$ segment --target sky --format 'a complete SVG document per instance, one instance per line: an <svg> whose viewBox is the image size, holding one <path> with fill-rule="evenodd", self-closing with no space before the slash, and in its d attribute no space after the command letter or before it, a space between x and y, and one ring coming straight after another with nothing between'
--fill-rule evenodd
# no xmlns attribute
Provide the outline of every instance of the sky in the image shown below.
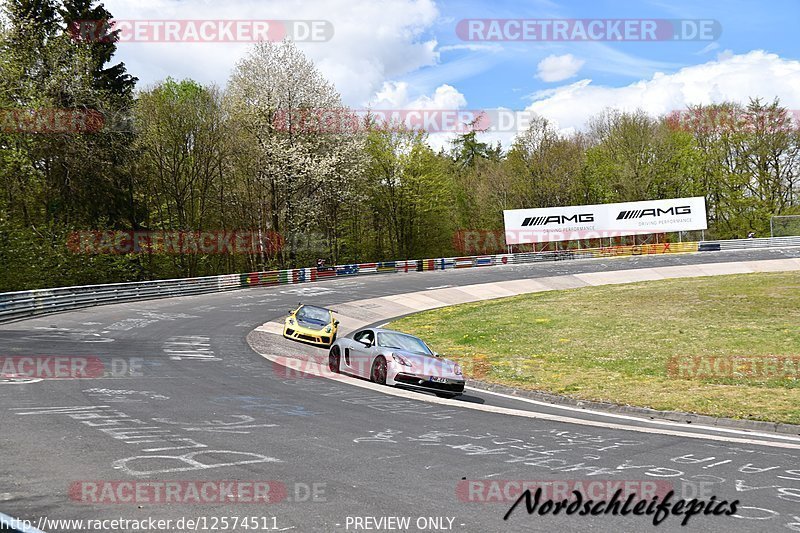
<svg viewBox="0 0 800 533"><path fill-rule="evenodd" d="M329 40L298 41L298 45L336 87L346 105L359 109L465 110L502 109L519 111L517 118L484 134L484 140L501 142L507 147L532 114L543 116L564 132L585 129L587 120L605 109L642 110L655 116L692 105L729 101L747 103L750 98L778 99L791 110L800 109L800 41L797 37L800 5L797 0L771 0L763 3L738 0L651 0L635 1L477 0L455 1L413 0L224 0L106 0L105 6L117 20L324 20L333 33ZM140 79L139 88L146 88L169 76L178 79L188 78L224 87L234 66L253 44L248 42L126 42L119 42L116 59L125 62L130 73ZM431 144L441 145L454 135L448 131L431 134ZM611 37L605 40L581 39L580 28ZM632 31L619 40L619 19L627 19ZM524 20L529 31L527 40L513 40ZM568 27L567 33L555 33L550 26L558 23ZM677 27L686 39L672 39Z"/></svg>

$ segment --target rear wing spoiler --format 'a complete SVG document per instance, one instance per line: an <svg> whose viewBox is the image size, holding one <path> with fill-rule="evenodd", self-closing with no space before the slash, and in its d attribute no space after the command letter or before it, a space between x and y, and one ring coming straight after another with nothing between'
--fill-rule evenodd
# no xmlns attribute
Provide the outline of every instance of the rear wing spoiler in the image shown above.
<svg viewBox="0 0 800 533"><path fill-rule="evenodd" d="M298 308L302 306L307 305L313 307L320 308L318 309L323 309L332 313L339 314L339 312L335 310L328 308L312 304L306 304L303 302L299 302L297 306Z"/></svg>

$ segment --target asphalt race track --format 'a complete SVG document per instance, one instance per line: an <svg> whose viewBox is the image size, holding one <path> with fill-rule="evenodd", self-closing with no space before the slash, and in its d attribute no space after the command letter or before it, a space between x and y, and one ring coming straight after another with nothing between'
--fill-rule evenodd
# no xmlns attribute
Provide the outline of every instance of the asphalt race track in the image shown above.
<svg viewBox="0 0 800 533"><path fill-rule="evenodd" d="M293 375L252 350L245 339L256 326L284 316L299 300L331 307L353 300L451 286L579 273L676 265L800 257L799 249L726 252L578 261L364 277L98 307L0 325L0 356L68 356L102 370L85 379L0 380L0 513L46 526L42 519L205 520L199 527L171 528L160 531L449 531L472 532L519 531L800 531L800 436L755 433L722 428L700 428L544 405L473 390L457 401L440 400L423 393L391 394L342 381ZM577 483L632 481L635 485L675 491L676 498L740 502L734 516L695 515L684 528L679 516L669 516L655 528L652 516L528 515L522 503L505 522L503 518L515 499L476 502L515 481L572 480ZM121 491L98 492L96 487L129 487L115 482L235 481L269 487L274 502L174 503L142 498L122 502ZM223 527L222 518L259 517L258 527ZM391 517L408 517L410 526L402 530ZM288 352L304 347L281 339ZM504 414L503 409L526 411L530 416ZM80 530L50 526L43 531Z"/></svg>

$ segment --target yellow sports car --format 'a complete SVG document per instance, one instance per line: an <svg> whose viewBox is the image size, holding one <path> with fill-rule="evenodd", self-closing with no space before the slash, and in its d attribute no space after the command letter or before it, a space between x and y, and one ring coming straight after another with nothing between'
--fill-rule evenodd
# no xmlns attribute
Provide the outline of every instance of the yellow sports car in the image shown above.
<svg viewBox="0 0 800 533"><path fill-rule="evenodd" d="M336 339L339 321L334 319L332 310L310 305L300 304L298 308L291 311L285 322L283 336L290 339L298 340L318 345L329 347Z"/></svg>

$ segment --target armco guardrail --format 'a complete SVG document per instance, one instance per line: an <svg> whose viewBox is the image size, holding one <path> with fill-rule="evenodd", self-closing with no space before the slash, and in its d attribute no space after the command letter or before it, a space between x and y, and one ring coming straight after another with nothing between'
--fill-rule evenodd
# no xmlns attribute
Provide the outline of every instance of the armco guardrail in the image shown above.
<svg viewBox="0 0 800 533"><path fill-rule="evenodd" d="M755 249L763 248L786 247L795 247L800 246L800 236L792 236L788 237L758 238L732 240L710 241L706 241L699 243L701 247L718 245L717 249L722 250Z"/></svg>
<svg viewBox="0 0 800 533"><path fill-rule="evenodd" d="M546 252L538 252L363 263L332 266L324 269L306 268L180 279L69 287L13 292L0 294L0 323L44 314L105 304L198 294L226 291L250 287L301 283L336 277L388 273L428 271L564 260L573 260L606 257L684 253L701 251L800 246L800 236L768 239L744 239L740 240L650 244L631 246L619 246Z"/></svg>

